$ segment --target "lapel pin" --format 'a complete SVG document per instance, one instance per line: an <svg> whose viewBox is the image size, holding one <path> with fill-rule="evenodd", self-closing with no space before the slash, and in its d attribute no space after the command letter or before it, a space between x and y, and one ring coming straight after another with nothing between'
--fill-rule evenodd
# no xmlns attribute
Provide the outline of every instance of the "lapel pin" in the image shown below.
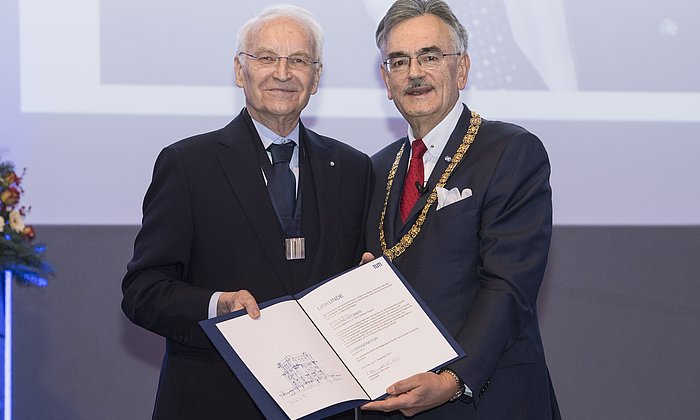
<svg viewBox="0 0 700 420"><path fill-rule="evenodd" d="M452 157L450 156L445 156L444 158L445 162L450 163L452 159Z"/></svg>
<svg viewBox="0 0 700 420"><path fill-rule="evenodd" d="M333 167L335 166L335 162L334 161L330 161L330 166Z"/></svg>

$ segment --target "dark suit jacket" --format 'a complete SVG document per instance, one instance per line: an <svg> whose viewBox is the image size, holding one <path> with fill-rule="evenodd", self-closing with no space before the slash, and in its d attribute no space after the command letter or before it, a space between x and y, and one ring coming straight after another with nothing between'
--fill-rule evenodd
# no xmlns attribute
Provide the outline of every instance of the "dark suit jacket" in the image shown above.
<svg viewBox="0 0 700 420"><path fill-rule="evenodd" d="M136 239L134 253L123 282L123 311L133 322L166 338L166 352L162 367L154 415L158 419L261 419L260 413L198 325L198 321L206 319L209 300L214 292L246 289L260 302L298 292L291 282L288 264L284 256L283 234L265 184L254 141L261 142L245 109L225 128L183 140L163 149L156 162L152 182L144 199L142 227ZM301 171L300 185L316 185L319 242L305 287L357 265L364 246L364 228L371 184L371 163L368 156L338 141L314 133L301 125L300 141L312 174Z"/></svg>
<svg viewBox="0 0 700 420"><path fill-rule="evenodd" d="M415 418L456 419L548 419L559 415L550 408L556 405L546 367L537 319L536 300L545 269L551 234L551 192L549 182L550 168L546 151L537 137L520 127L506 123L483 120L476 139L447 182L446 188L471 189L473 196L435 211L437 202L430 210L420 233L406 252L393 260L395 264L467 353L467 357L450 366L467 384L474 393L473 405L459 401L448 403ZM384 225L389 248L408 230L425 204L428 194L424 194L414 208L405 225L401 223L398 208L410 152L408 141L404 137L372 156L376 182L368 218L367 237L368 249L375 255L381 254L378 232L379 220L385 198L387 175L401 145L407 144L393 184ZM468 128L470 111L465 107L459 122L446 145L443 155L453 156ZM428 185L432 190L449 163L441 158L430 176Z"/></svg>

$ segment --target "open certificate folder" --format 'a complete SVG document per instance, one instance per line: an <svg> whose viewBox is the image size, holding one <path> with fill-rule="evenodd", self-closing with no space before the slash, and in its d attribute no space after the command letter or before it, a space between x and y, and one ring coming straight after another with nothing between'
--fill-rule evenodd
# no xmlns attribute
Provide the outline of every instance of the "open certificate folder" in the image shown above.
<svg viewBox="0 0 700 420"><path fill-rule="evenodd" d="M464 356L464 352L400 275L393 265L383 257L346 272L300 293L260 304L261 314L258 319L251 319L244 310L199 322L217 349L268 419L322 418L383 397L388 386L397 381L418 373L436 369Z"/></svg>

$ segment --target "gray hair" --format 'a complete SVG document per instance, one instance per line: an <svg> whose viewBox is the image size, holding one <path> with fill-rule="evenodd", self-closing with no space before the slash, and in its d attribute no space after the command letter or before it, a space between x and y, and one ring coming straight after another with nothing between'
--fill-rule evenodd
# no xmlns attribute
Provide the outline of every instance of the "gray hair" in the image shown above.
<svg viewBox="0 0 700 420"><path fill-rule="evenodd" d="M377 46L382 53L386 46L387 37L390 31L400 23L409 19L430 14L435 16L443 21L450 29L455 46L461 54L467 53L468 43L468 34L466 30L453 13L448 4L441 0L397 0L389 9L378 25L375 36Z"/></svg>
<svg viewBox="0 0 700 420"><path fill-rule="evenodd" d="M237 34L236 45L236 56L240 53L249 40L252 30L267 21L278 18L289 18L297 20L301 25L305 27L313 41L316 57L320 61L322 61L324 36L322 27L312 14L307 10L297 6L286 4L281 4L265 8L261 13L244 24L239 30Z"/></svg>

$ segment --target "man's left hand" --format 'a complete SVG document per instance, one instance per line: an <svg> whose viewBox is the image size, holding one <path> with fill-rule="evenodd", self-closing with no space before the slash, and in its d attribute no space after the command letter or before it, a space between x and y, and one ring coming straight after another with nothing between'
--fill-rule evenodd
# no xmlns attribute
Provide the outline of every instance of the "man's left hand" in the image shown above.
<svg viewBox="0 0 700 420"><path fill-rule="evenodd" d="M398 410L405 416L411 416L443 404L451 399L457 390L457 384L452 376L445 374L438 375L432 372L427 372L414 375L408 378L395 383L387 389L388 397L384 400L371 402L360 407L364 410L374 410L388 412Z"/></svg>
<svg viewBox="0 0 700 420"><path fill-rule="evenodd" d="M374 255L369 252L364 252L362 256L361 255L361 260L359 264L360 266L372 261L375 259Z"/></svg>

